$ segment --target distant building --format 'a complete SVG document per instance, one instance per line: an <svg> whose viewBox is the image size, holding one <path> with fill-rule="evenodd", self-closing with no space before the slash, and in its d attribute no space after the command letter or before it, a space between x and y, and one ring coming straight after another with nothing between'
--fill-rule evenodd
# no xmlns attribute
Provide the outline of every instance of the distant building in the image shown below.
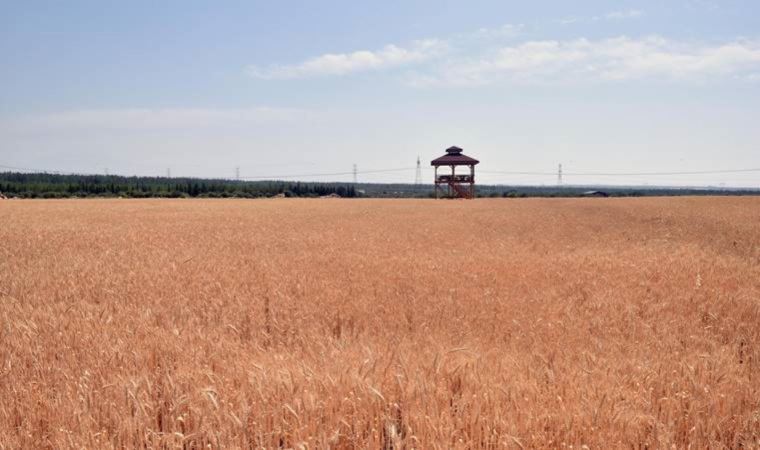
<svg viewBox="0 0 760 450"><path fill-rule="evenodd" d="M582 193L582 196L587 197L609 197L609 195L607 192L595 190L590 190L592 191L587 191Z"/></svg>
<svg viewBox="0 0 760 450"><path fill-rule="evenodd" d="M463 154L463 149L453 146L446 150L445 155L431 161L431 165L435 167L435 173L434 177L436 198L440 197L441 192L445 192L447 197L463 198L472 199L475 195L475 172L474 167L480 161ZM456 174L456 167L465 166L470 168L469 174ZM439 175L437 170L442 166L447 166L451 168L451 173Z"/></svg>

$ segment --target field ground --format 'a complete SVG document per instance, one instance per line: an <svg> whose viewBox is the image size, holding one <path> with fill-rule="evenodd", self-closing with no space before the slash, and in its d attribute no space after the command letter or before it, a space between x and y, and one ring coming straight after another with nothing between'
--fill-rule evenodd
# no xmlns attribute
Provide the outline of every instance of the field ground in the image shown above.
<svg viewBox="0 0 760 450"><path fill-rule="evenodd" d="M0 448L276 448L583 448L760 447L760 198L739 198L543 199L452 201L412 200L80 200L0 201Z"/></svg>

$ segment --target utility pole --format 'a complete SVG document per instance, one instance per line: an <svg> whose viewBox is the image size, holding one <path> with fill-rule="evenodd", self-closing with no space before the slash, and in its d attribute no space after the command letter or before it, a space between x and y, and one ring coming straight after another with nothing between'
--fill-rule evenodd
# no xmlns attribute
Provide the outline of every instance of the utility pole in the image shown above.
<svg viewBox="0 0 760 450"><path fill-rule="evenodd" d="M422 182L421 164L420 157L418 156L416 164L415 185L419 186Z"/></svg>
<svg viewBox="0 0 760 450"><path fill-rule="evenodd" d="M357 165L355 164L353 164L353 184L357 184Z"/></svg>
<svg viewBox="0 0 760 450"><path fill-rule="evenodd" d="M557 180L557 184L558 186L562 186L563 182L563 173L562 164L560 163L558 167Z"/></svg>

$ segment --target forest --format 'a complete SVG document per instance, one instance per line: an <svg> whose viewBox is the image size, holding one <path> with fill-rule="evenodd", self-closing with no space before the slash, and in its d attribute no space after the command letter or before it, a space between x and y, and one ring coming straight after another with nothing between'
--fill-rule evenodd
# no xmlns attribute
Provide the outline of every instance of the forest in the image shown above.
<svg viewBox="0 0 760 450"><path fill-rule="evenodd" d="M9 198L85 198L90 197L121 198L255 198L280 196L291 197L321 197L325 196L387 198L427 198L434 197L433 185L429 184L318 182L286 181L278 180L244 181L224 179L150 177L134 176L37 173L0 172L0 194ZM613 197L732 195L759 195L760 189L731 189L719 187L667 187L663 186L545 185L528 186L522 185L477 185L477 197L500 197L511 198L534 197L579 197L590 196Z"/></svg>
<svg viewBox="0 0 760 450"><path fill-rule="evenodd" d="M64 198L105 197L144 198L178 198L189 197L212 198L249 198L281 196L292 197L316 197L332 195L343 197L356 197L356 188L350 184L326 183L310 183L279 181L234 181L219 179L178 178L156 177L128 177L112 175L64 175L44 173L0 173L0 192L8 197L27 198Z"/></svg>

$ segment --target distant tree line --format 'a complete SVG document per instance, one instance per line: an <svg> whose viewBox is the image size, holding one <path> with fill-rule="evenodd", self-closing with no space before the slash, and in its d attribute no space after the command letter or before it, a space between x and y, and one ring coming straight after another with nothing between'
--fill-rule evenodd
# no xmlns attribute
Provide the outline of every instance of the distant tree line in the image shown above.
<svg viewBox="0 0 760 450"><path fill-rule="evenodd" d="M435 196L433 186L429 184L337 183L270 181L238 181L218 179L148 177L127 177L112 175L64 175L45 173L27 173L8 172L0 174L0 192L8 197L31 198L112 197L139 198L165 197L174 198L190 197L213 198L251 198L281 196L292 197L316 197L325 196L395 198L430 198ZM644 196L711 195L759 195L759 189L690 188L603 186L528 186L476 185L476 197L497 197L510 198L533 197L578 197L587 195L589 190L602 191L604 196L617 197Z"/></svg>
<svg viewBox="0 0 760 450"><path fill-rule="evenodd" d="M100 175L63 175L43 173L0 173L0 192L9 197L28 198L114 197L139 198L163 197L170 198L195 197L208 198L246 198L269 197L280 195L288 197L316 197L332 195L343 197L357 197L357 191L353 185L336 183L315 183L272 181L258 181L252 182L211 179L146 177L131 177Z"/></svg>
<svg viewBox="0 0 760 450"><path fill-rule="evenodd" d="M603 186L515 186L511 187L499 186L479 186L477 190L477 197L493 197L514 198L537 197L559 198L568 197L636 197L669 196L726 196L749 195L760 195L760 190L756 189L693 188L677 187L633 187ZM590 191L600 195L589 194Z"/></svg>

